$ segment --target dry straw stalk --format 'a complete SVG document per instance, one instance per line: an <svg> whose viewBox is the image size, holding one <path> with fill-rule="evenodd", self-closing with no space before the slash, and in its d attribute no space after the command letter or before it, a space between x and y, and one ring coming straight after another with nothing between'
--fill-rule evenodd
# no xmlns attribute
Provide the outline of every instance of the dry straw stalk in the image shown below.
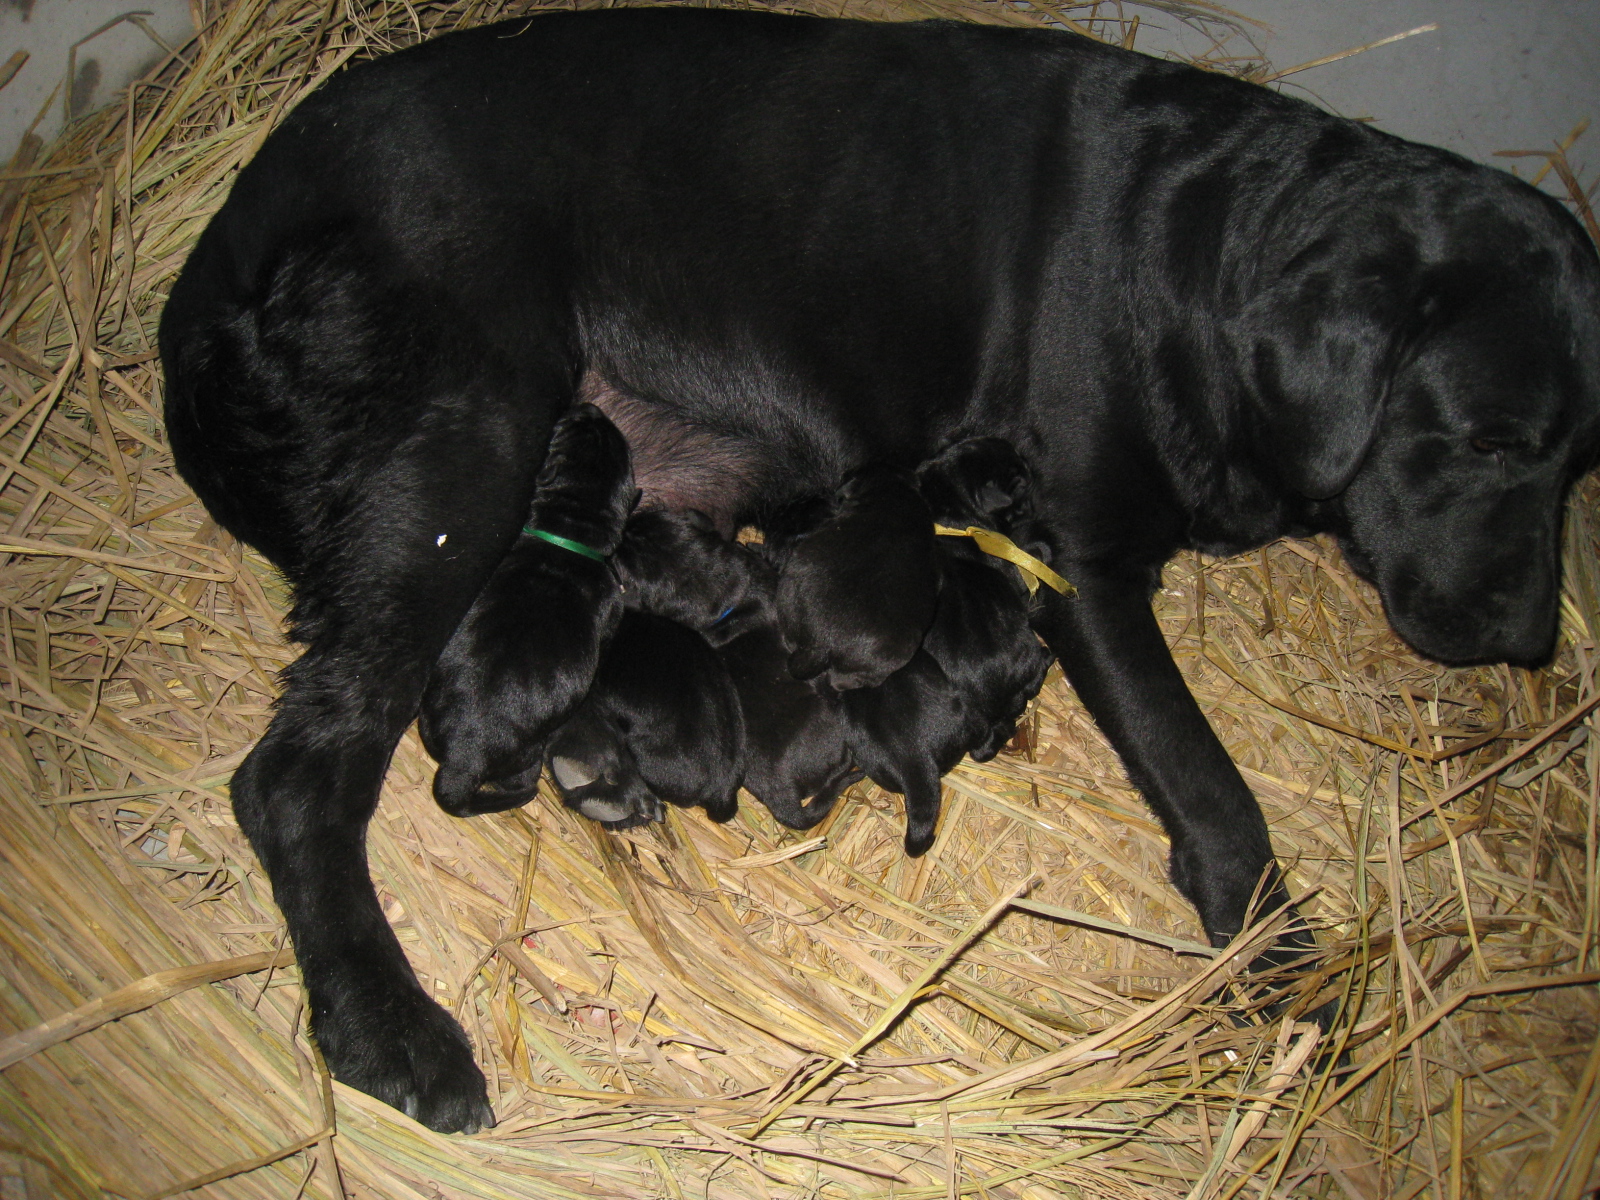
<svg viewBox="0 0 1600 1200"><path fill-rule="evenodd" d="M285 589L261 560L216 530L174 475L165 444L152 336L165 291L238 167L297 98L347 61L530 6L349 0L200 2L201 35L114 110L81 121L30 170L0 180L0 940L6 962L0 994L0 1192L31 1197L165 1196L457 1198L565 1197L1126 1198L1578 1196L1593 1185L1600 1112L1597 1066L1597 648L1600 584L1594 481L1568 518L1562 651L1547 671L1447 670L1408 653L1330 543L1280 543L1239 560L1178 560L1159 599L1160 616L1191 685L1268 810L1283 860L1325 947L1300 1006L1338 995L1345 1015L1329 1035L1293 1020L1235 1022L1214 987L1247 948L1209 958L1189 910L1164 881L1165 843L1070 690L1054 677L1029 718L1030 749L952 774L938 845L918 863L902 858L896 803L860 787L812 840L798 841L751 807L725 828L679 812L657 829L607 835L544 798L520 812L455 822L430 803L430 765L411 735L397 753L370 845L382 900L424 982L462 1014L490 1078L500 1126L474 1138L444 1138L329 1080L305 1037L298 981L267 886L228 813L227 778L268 720L277 671L295 655L280 633ZM1133 28L1090 4L988 0L807 0L794 10L1060 24L1123 41ZM1214 5L1159 5L1194 21L1221 19ZM1268 73L1217 51L1212 65Z"/></svg>

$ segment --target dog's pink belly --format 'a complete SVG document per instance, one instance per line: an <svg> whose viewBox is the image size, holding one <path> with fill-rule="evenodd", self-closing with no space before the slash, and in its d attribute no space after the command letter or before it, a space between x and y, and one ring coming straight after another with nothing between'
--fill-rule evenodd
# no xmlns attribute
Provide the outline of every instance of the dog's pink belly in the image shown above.
<svg viewBox="0 0 1600 1200"><path fill-rule="evenodd" d="M725 536L732 537L742 514L746 512L758 489L759 462L756 448L746 439L706 427L673 405L645 400L622 391L592 370L583 376L577 398L598 406L625 437L631 453L635 486L641 490L640 509L696 509L710 517Z"/></svg>

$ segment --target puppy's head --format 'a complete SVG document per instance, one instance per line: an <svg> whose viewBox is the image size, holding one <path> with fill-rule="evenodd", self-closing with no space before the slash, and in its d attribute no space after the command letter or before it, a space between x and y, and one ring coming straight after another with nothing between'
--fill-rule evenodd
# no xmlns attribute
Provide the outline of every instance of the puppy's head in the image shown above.
<svg viewBox="0 0 1600 1200"><path fill-rule="evenodd" d="M792 652L788 667L798 680L825 674L828 685L839 691L876 686L911 659L933 619L939 580L932 516L910 473L885 464L873 464L847 473L836 490L828 517L777 557L782 564L776 598L780 629Z"/></svg>
<svg viewBox="0 0 1600 1200"><path fill-rule="evenodd" d="M1016 736L1018 723L1031 701L1042 687L1053 658L1036 640L1030 636L1017 642L1010 660L1008 683L1014 688L986 715L992 719L986 738L969 753L975 762L987 762Z"/></svg>
<svg viewBox="0 0 1600 1200"><path fill-rule="evenodd" d="M603 555L610 555L618 546L626 520L637 498L626 440L601 410L589 403L578 403L557 422L538 479L528 525L544 531L576 540Z"/></svg>
<svg viewBox="0 0 1600 1200"><path fill-rule="evenodd" d="M1327 225L1287 262L1255 315L1247 372L1267 437L1263 450L1324 526L1338 533L1352 565L1379 588L1392 627L1419 651L1446 662L1507 661L1530 664L1549 656L1556 631L1561 513L1571 483L1592 465L1600 435L1600 261L1582 229L1557 203L1499 171L1471 166L1440 153L1431 174L1418 172L1365 193L1357 211Z"/></svg>
<svg viewBox="0 0 1600 1200"><path fill-rule="evenodd" d="M977 525L1008 533L1032 516L1031 496L1033 477L1030 468L1010 442L998 437L972 438L949 445L917 468L917 487L938 523L961 527Z"/></svg>
<svg viewBox="0 0 1600 1200"><path fill-rule="evenodd" d="M623 590L623 602L629 607L667 618L699 631L722 627L759 589L761 565L745 547L723 538L710 518L694 510L672 511L657 510L637 513L628 521L614 561Z"/></svg>

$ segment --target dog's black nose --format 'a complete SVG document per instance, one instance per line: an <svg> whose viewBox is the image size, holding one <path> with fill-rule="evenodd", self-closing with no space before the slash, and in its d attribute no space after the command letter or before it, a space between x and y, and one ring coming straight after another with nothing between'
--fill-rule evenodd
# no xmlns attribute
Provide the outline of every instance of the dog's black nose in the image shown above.
<svg viewBox="0 0 1600 1200"><path fill-rule="evenodd" d="M1398 603L1384 597L1391 625L1409 645L1426 656L1454 666L1500 662L1532 669L1546 664L1554 652L1557 628L1557 607L1552 587L1550 596L1508 597L1452 602L1436 595L1412 597L1409 603Z"/></svg>

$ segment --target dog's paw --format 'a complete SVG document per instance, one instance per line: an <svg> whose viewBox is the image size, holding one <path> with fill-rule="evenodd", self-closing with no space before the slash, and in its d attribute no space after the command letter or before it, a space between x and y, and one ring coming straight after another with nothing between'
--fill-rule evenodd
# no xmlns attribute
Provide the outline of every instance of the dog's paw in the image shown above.
<svg viewBox="0 0 1600 1200"><path fill-rule="evenodd" d="M626 775L620 783L611 778L617 771L603 771L600 767L571 757L556 755L551 758L550 769L565 804L582 815L612 830L623 830L665 819L663 803L635 778Z"/></svg>
<svg viewBox="0 0 1600 1200"><path fill-rule="evenodd" d="M376 1010L357 1017L328 1015L314 1024L314 1035L334 1078L386 1103L439 1133L475 1133L496 1124L482 1073L474 1060L471 1044L458 1022L420 991L408 991L407 996L390 998Z"/></svg>
<svg viewBox="0 0 1600 1200"><path fill-rule="evenodd" d="M1243 1007L1239 1019L1248 1024L1247 1012L1273 1021L1292 1011L1299 1020L1314 1022L1326 1033L1332 1026L1340 1010L1338 998L1328 999L1313 1009L1306 1010L1318 997L1329 978L1318 970L1318 947L1314 935L1295 911L1291 922L1276 941L1250 962L1246 973L1230 991L1232 999ZM1212 934L1210 941L1219 949L1226 946L1231 939L1221 934Z"/></svg>

